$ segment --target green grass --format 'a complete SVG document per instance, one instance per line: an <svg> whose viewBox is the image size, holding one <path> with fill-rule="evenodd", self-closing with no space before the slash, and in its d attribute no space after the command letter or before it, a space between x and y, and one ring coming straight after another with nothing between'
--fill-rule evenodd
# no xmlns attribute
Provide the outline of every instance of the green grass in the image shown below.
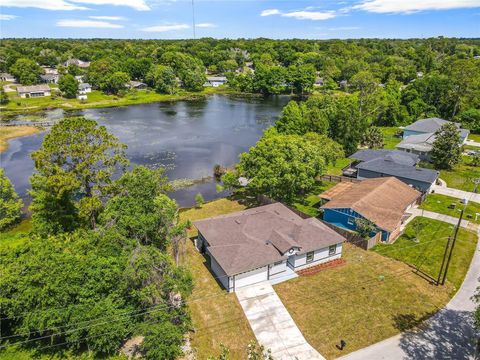
<svg viewBox="0 0 480 360"><path fill-rule="evenodd" d="M372 249L374 251L385 256L393 258L411 265L418 266L424 272L435 278L437 277L440 267L448 237L453 235L454 230L454 226L437 220L422 218L415 218L412 222L408 224L404 234L396 240L394 244L379 244ZM458 235L447 277L457 290L462 283L470 264L471 259L475 251L477 239L477 235L470 231L464 229L460 229Z"/></svg>
<svg viewBox="0 0 480 360"><path fill-rule="evenodd" d="M401 138L394 136L401 131L398 127L381 127L379 128L384 136L384 148L387 149L394 149L397 144L402 140Z"/></svg>
<svg viewBox="0 0 480 360"><path fill-rule="evenodd" d="M346 261L345 266L324 270L312 276L301 276L274 286L277 293L309 343L328 359L333 359L395 335L414 325L443 306L448 300L452 291L452 286L439 287L432 285L414 273L410 267L403 263L380 255L371 251L365 251L347 243L344 247L343 257ZM339 343L342 338L348 344L342 352L334 346Z"/></svg>
<svg viewBox="0 0 480 360"><path fill-rule="evenodd" d="M293 203L293 207L302 212L313 217L318 217L321 213L319 209L321 199L318 196L318 195L336 185L336 183L332 182L325 181L321 181L316 184L314 188L310 193L305 196L298 199Z"/></svg>
<svg viewBox="0 0 480 360"><path fill-rule="evenodd" d="M471 141L479 142L480 144L480 134L473 134L471 132L468 136L468 140L473 140Z"/></svg>
<svg viewBox="0 0 480 360"><path fill-rule="evenodd" d="M329 175L334 175L341 176L342 174L342 169L349 165L352 161L352 159L346 158L342 158L337 160L335 164L331 164L327 166L325 173Z"/></svg>
<svg viewBox="0 0 480 360"><path fill-rule="evenodd" d="M459 210L464 207L460 199L455 198L439 194L430 194L420 207L422 209L439 213L444 214L455 217L459 217ZM476 212L480 214L480 204L470 201L465 208L464 219L475 223L480 224L480 219L475 219ZM449 207L452 203L456 205L454 209L450 209Z"/></svg>
<svg viewBox="0 0 480 360"><path fill-rule="evenodd" d="M26 237L32 228L31 219L25 219L16 226L10 230L5 232L0 232L0 250L9 249L13 248L20 245L25 241Z"/></svg>

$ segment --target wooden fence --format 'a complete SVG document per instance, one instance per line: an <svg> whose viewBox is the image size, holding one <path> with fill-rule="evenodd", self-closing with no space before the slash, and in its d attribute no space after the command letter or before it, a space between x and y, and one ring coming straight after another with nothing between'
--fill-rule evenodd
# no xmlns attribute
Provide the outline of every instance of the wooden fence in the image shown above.
<svg viewBox="0 0 480 360"><path fill-rule="evenodd" d="M319 219L322 223L329 227L342 236L346 238L347 242L351 243L365 250L368 250L377 244L380 240L381 236L381 232L378 232L376 235L369 239L365 239L357 234L342 228L336 226L324 221Z"/></svg>
<svg viewBox="0 0 480 360"><path fill-rule="evenodd" d="M338 183L339 182L348 182L357 183L361 182L361 180L354 178L346 177L344 176L330 175L326 174L328 175L323 175L319 177L319 180L322 181L326 181Z"/></svg>

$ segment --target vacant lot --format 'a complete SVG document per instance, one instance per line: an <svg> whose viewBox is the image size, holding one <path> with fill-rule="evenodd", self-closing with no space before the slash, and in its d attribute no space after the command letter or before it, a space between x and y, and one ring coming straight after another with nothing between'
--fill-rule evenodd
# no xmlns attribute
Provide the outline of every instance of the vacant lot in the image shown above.
<svg viewBox="0 0 480 360"><path fill-rule="evenodd" d="M42 129L38 127L30 126L10 126L6 127L0 127L0 153L6 151L8 148L8 140L15 138L24 136L28 136L36 133L42 131Z"/></svg>
<svg viewBox="0 0 480 360"><path fill-rule="evenodd" d="M404 234L391 245L377 245L373 250L380 254L414 265L418 265L422 271L436 278L438 274L443 256L448 237L453 235L454 229L453 225L436 220L418 217L414 219L407 227ZM467 271L476 246L477 239L477 235L470 231L464 229L460 229L458 235L447 277L448 280L457 288L461 285Z"/></svg>
<svg viewBox="0 0 480 360"><path fill-rule="evenodd" d="M344 258L348 264L338 268L326 270L312 276L300 277L275 286L276 291L306 338L322 355L330 359L337 357L382 340L418 323L422 318L436 311L447 302L453 289L450 284L444 287L436 287L413 273L411 268L403 263L383 256L371 251L364 251L350 244L345 244ZM348 344L342 352L335 347L342 338Z"/></svg>
<svg viewBox="0 0 480 360"><path fill-rule="evenodd" d="M464 208L465 206L464 218L464 219L475 223L480 224L480 204L470 201L466 207L460 199L438 194L430 194L420 207L422 209L452 216L458 218L460 214L460 210ZM478 219L476 214L479 214ZM453 209L453 205L455 206Z"/></svg>
<svg viewBox="0 0 480 360"><path fill-rule="evenodd" d="M249 342L255 338L234 293L226 293L214 278L208 269L204 258L194 247L191 241L187 242L186 250L185 265L192 271L195 283L195 287L190 302L190 308L195 331L192 335L192 347L196 349L198 359L205 359L211 355L219 355L222 343L229 348L232 360L245 358L245 349ZM246 207L237 202L226 199L222 199L205 204L199 209L190 209L181 214L182 219L188 219L192 221L236 211L242 210ZM192 228L188 235L196 235L196 231Z"/></svg>

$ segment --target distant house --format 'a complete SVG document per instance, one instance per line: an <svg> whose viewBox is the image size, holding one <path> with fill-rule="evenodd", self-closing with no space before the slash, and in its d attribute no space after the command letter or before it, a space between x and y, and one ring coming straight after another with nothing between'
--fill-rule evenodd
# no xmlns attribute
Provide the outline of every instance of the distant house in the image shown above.
<svg viewBox="0 0 480 360"><path fill-rule="evenodd" d="M84 95L91 92L92 90L92 88L90 84L86 83L80 83L78 87L78 93L82 95Z"/></svg>
<svg viewBox="0 0 480 360"><path fill-rule="evenodd" d="M59 74L57 69L55 68L53 68L44 66L42 67L43 69L45 74L56 75L58 75Z"/></svg>
<svg viewBox="0 0 480 360"><path fill-rule="evenodd" d="M435 132L441 128L444 125L451 122L438 118L428 118L426 119L419 120L412 124L404 128L403 135L403 139L400 143L396 145L396 148L401 151L413 153L419 155L420 159L430 161L430 152L432 149L433 144L435 140ZM466 129L462 129L460 123L453 123L458 127L460 136L460 145L464 144L469 134L469 130Z"/></svg>
<svg viewBox="0 0 480 360"><path fill-rule="evenodd" d="M439 172L430 169L418 168L417 165L420 159L418 155L397 150L385 150L387 149L375 150L368 149L364 150L360 150L353 154L349 158L354 160L352 164L343 170L343 175L356 178L361 180L371 178L388 177L392 176L398 179L424 193L429 193L435 184L439 176Z"/></svg>
<svg viewBox="0 0 480 360"><path fill-rule="evenodd" d="M51 90L49 86L44 84L40 85L24 86L18 86L17 89L17 93L20 97L25 98L39 97L50 96L51 94Z"/></svg>
<svg viewBox="0 0 480 360"><path fill-rule="evenodd" d="M134 81L129 81L126 85L127 88L141 90L141 89L145 89L147 88L147 84L143 83L144 82Z"/></svg>
<svg viewBox="0 0 480 360"><path fill-rule="evenodd" d="M58 83L60 76L57 74L43 74L45 75L40 75L40 79L41 79L43 83L52 84L58 84Z"/></svg>
<svg viewBox="0 0 480 360"><path fill-rule="evenodd" d="M77 75L73 77L80 83L83 83L84 81L84 75Z"/></svg>
<svg viewBox="0 0 480 360"><path fill-rule="evenodd" d="M88 98L86 94L79 94L81 93L77 94L77 99L82 101L86 101Z"/></svg>
<svg viewBox="0 0 480 360"><path fill-rule="evenodd" d="M317 77L314 83L314 87L322 87L324 84L324 79L319 77Z"/></svg>
<svg viewBox="0 0 480 360"><path fill-rule="evenodd" d="M16 80L14 76L8 73L0 73L0 81L11 82L15 82Z"/></svg>
<svg viewBox="0 0 480 360"><path fill-rule="evenodd" d="M321 194L320 198L329 201L320 208L324 210L323 220L333 225L351 230L356 230L357 223L356 219L366 219L375 225L378 232L381 232L381 239L385 242L392 242L398 237L401 231L401 227L406 217L405 212L413 206L421 196L421 193L397 179L393 177L379 178L365 180L358 183L341 183Z"/></svg>
<svg viewBox="0 0 480 360"><path fill-rule="evenodd" d="M196 241L196 246L201 253L205 254L211 271L218 281L230 292L242 287L265 281L274 283L286 280L297 276L296 271L342 257L342 245L345 239L333 230L315 218L304 219L285 206L279 203L272 204L230 214L193 222L198 231L198 237Z"/></svg>
<svg viewBox="0 0 480 360"><path fill-rule="evenodd" d="M218 87L227 83L227 78L223 76L209 76L204 84L205 87Z"/></svg>
<svg viewBox="0 0 480 360"><path fill-rule="evenodd" d="M87 68L90 66L90 62L79 60L81 59L71 58L73 59L68 59L68 60L64 62L64 66L67 67L70 65L75 65L81 68Z"/></svg>

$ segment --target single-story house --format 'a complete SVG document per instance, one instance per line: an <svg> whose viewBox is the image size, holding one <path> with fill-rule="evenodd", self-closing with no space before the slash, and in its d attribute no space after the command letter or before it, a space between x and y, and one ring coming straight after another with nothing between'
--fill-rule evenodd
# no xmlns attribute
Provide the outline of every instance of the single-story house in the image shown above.
<svg viewBox="0 0 480 360"><path fill-rule="evenodd" d="M134 81L129 81L126 85L127 88L131 88L141 90L141 89L145 89L147 88L147 84L143 83L144 82Z"/></svg>
<svg viewBox="0 0 480 360"><path fill-rule="evenodd" d="M381 240L385 242L392 242L400 235L402 223L409 217L405 213L409 209L416 204L422 194L394 177L386 177L365 180L357 183L340 183L319 196L328 202L320 207L323 209L323 220L333 225L350 230L356 230L357 223L356 218L365 219L374 224L377 230L381 232Z"/></svg>
<svg viewBox="0 0 480 360"><path fill-rule="evenodd" d="M234 213L193 222L198 231L196 242L197 249L206 256L211 270L218 281L230 292L242 287L269 280L279 282L296 276L295 271L340 258L342 254L342 245L345 240L342 236L315 218L304 219L281 203L276 203Z"/></svg>
<svg viewBox="0 0 480 360"><path fill-rule="evenodd" d="M401 151L412 153L419 155L420 159L427 161L430 161L430 152L432 149L433 144L435 140L435 132L441 128L444 125L451 122L438 118L428 118L419 120L403 129L403 139L400 143L396 145L396 148ZM467 139L469 134L469 130L461 128L461 124L457 123L453 123L458 127L460 136L460 145L463 145Z"/></svg>
<svg viewBox="0 0 480 360"><path fill-rule="evenodd" d="M57 75L59 74L57 69L55 68L44 66L42 66L43 69L45 74Z"/></svg>
<svg viewBox="0 0 480 360"><path fill-rule="evenodd" d="M210 86L214 87L218 87L227 83L227 78L223 76L209 76L204 84L205 87L210 87Z"/></svg>
<svg viewBox="0 0 480 360"><path fill-rule="evenodd" d="M40 85L24 86L18 86L17 89L17 93L20 97L24 98L37 97L51 96L51 90L49 86L44 84Z"/></svg>
<svg viewBox="0 0 480 360"><path fill-rule="evenodd" d="M92 90L92 88L90 84L88 83L80 83L78 87L78 93L82 95L84 95L91 92Z"/></svg>
<svg viewBox="0 0 480 360"><path fill-rule="evenodd" d="M15 82L16 80L14 76L8 73L0 73L0 81L11 82Z"/></svg>
<svg viewBox="0 0 480 360"><path fill-rule="evenodd" d="M430 193L439 176L439 172L431 169L420 168L416 167L420 159L418 155L397 150L388 150L384 149L378 150L367 149L359 150L348 158L354 159L353 163L343 170L343 175L353 177L362 180L372 178L388 177L392 176L398 179L424 193Z"/></svg>
<svg viewBox="0 0 480 360"><path fill-rule="evenodd" d="M50 84L48 83L54 84L58 84L58 83L60 76L61 75L55 74L42 74L44 75L40 75L40 79L41 79L43 83L45 83Z"/></svg>
<svg viewBox="0 0 480 360"><path fill-rule="evenodd" d="M87 68L90 66L90 62L79 60L81 59L71 58L64 62L64 66L67 67L70 65L75 65L81 68Z"/></svg>

